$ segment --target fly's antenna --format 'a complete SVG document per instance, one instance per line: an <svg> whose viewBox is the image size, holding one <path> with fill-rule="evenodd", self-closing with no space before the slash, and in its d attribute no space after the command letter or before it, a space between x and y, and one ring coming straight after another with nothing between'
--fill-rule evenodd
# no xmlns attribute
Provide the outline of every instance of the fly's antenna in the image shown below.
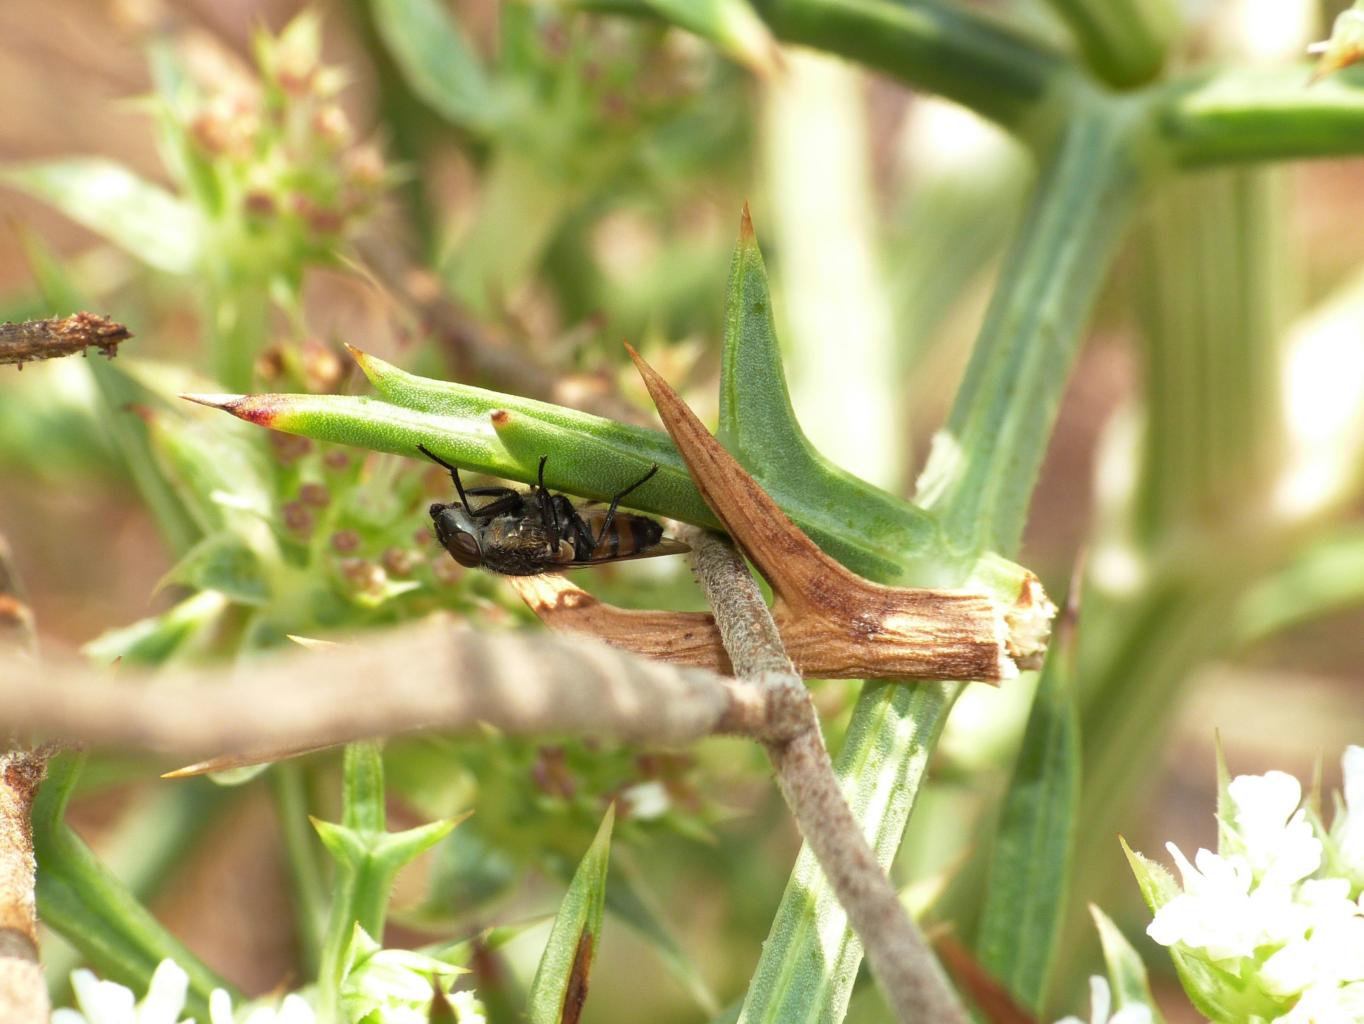
<svg viewBox="0 0 1364 1024"><path fill-rule="evenodd" d="M456 466L438 457L422 444L418 444L416 449L430 460L448 470L450 474L462 504L466 511L470 511L471 507L467 498Z"/></svg>

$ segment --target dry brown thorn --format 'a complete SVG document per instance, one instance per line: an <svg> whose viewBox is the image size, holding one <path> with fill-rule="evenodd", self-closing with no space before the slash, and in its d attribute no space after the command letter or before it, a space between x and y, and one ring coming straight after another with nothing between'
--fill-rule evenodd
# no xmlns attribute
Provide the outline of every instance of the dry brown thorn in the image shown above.
<svg viewBox="0 0 1364 1024"><path fill-rule="evenodd" d="M1015 677L1020 667L1035 667L1045 649L1051 608L1034 576L1028 578L1013 605L1006 607L987 593L889 587L863 579L824 553L795 525L749 473L719 444L671 387L632 349L627 346L704 500L772 586L776 596L773 611L785 648L802 676L816 678L890 678L997 681ZM676 663L727 671L723 646L712 616L692 613L631 611L602 603L559 576L519 578L512 583L529 606L551 627L597 636L613 646Z"/></svg>
<svg viewBox="0 0 1364 1024"><path fill-rule="evenodd" d="M652 611L622 608L599 600L557 573L531 576L508 577L508 582L528 606L549 626L559 631L591 635L617 648L654 659L731 674L732 669L713 616L708 613Z"/></svg>

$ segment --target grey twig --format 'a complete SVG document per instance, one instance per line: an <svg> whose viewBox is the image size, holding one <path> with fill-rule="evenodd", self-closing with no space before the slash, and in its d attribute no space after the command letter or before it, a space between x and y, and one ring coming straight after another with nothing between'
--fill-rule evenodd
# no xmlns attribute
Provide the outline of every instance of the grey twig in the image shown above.
<svg viewBox="0 0 1364 1024"><path fill-rule="evenodd" d="M79 312L67 317L0 324L0 364L16 364L21 368L25 362L56 358L81 352L94 345L110 358L115 354L118 344L133 336L126 327L100 315L87 312Z"/></svg>
<svg viewBox="0 0 1364 1024"><path fill-rule="evenodd" d="M509 733L608 736L628 741L682 744L716 733L764 734L770 729L760 688L707 671L654 663L587 638L518 633L486 634L457 628L444 617L347 645L271 657L237 668L188 669L152 677L124 670L116 677L76 662L45 661L41 669L24 661L0 662L0 730L27 729L51 738L108 748L139 749L191 757L247 752L290 752L417 730L464 731L486 723Z"/></svg>
<svg viewBox="0 0 1364 1024"><path fill-rule="evenodd" d="M838 785L809 694L785 652L774 621L744 561L732 545L716 535L691 528L685 538L691 546L696 573L706 593L738 679L760 686L767 729L763 739L780 787L800 829L864 945L871 967L899 1021L965 1024L969 1018L942 969L903 906L867 842Z"/></svg>

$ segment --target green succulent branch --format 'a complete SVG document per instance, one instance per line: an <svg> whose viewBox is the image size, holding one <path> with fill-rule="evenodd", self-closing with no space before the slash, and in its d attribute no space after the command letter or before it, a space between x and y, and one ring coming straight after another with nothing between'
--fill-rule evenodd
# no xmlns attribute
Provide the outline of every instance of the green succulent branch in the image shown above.
<svg viewBox="0 0 1364 1024"><path fill-rule="evenodd" d="M957 101L1024 138L1039 128L1062 83L1074 77L1074 68L1063 55L964 6L937 2L876 0L854 4L832 0L760 0L754 5L777 37L787 42L813 46L887 73L912 86Z"/></svg>
<svg viewBox="0 0 1364 1024"><path fill-rule="evenodd" d="M191 399L275 430L416 457L419 443L466 468L534 483L540 455L547 455L546 485L588 498L606 499L657 462L659 474L630 498L633 507L714 529L719 526L690 480L680 456L665 433L624 424L542 402L409 374L375 357L356 352L357 359L382 399L346 396L272 395L195 395ZM833 467L806 447L801 465L793 454L774 464L763 458L767 448L744 442L734 452L785 510L817 543L855 570L886 582L896 582L942 557L936 522L921 510ZM786 420L783 437L797 433L782 378L772 376L777 342L766 313L754 315L732 316L727 334L727 355L724 394L746 396L743 414L769 426ZM745 233L736 252L730 300L766 305L766 277L754 238ZM966 563L978 579L1012 602L1028 574L985 553Z"/></svg>
<svg viewBox="0 0 1364 1024"><path fill-rule="evenodd" d="M1055 152L1043 167L1040 183L1005 265L947 424L938 434L918 486L918 499L925 508L938 512L951 548L968 555L991 547L1006 553L1018 548L1030 498L1064 386L1098 289L1121 241L1143 183L1142 111L1110 100L1096 109L1077 114L1067 125Z"/></svg>
<svg viewBox="0 0 1364 1024"><path fill-rule="evenodd" d="M1173 165L1186 168L1308 158L1358 155L1364 148L1364 89L1359 71L1349 70L1309 86L1311 70L1305 64L1266 69L1235 68L1209 73L1196 73L1153 87L1153 113Z"/></svg>
<svg viewBox="0 0 1364 1024"><path fill-rule="evenodd" d="M1147 82L1160 71L1171 42L1181 26L1178 6L1171 0L1048 0L1049 4L1069 27L1088 65L1098 77L1116 87L1132 87Z"/></svg>

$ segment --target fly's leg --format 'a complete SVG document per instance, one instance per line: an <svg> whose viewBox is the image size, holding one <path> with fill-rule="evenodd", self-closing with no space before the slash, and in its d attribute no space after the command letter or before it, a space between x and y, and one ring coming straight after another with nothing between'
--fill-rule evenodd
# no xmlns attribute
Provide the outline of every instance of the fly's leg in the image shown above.
<svg viewBox="0 0 1364 1024"><path fill-rule="evenodd" d="M419 444L417 449L429 459L449 471L462 505L470 516L477 518L490 518L514 508L521 497L515 490L505 487L484 487L471 489L466 493L456 467L437 456L424 446ZM503 496L478 510L474 510L467 495L489 496L495 494Z"/></svg>
<svg viewBox="0 0 1364 1024"><path fill-rule="evenodd" d="M640 479L615 495L612 499L604 519L600 533L593 543L593 549L600 545L607 536L612 525L618 506L622 499L652 478L658 470L658 464L656 462Z"/></svg>
<svg viewBox="0 0 1364 1024"><path fill-rule="evenodd" d="M594 539L590 528L569 499L562 495L554 495L552 502L560 528L565 536L572 541L577 557L581 560L587 560L594 548Z"/></svg>
<svg viewBox="0 0 1364 1024"><path fill-rule="evenodd" d="M544 479L544 470L547 459L547 455L540 457L537 475L537 497L540 508L542 521L550 535L550 544L551 550L557 550L562 534L562 529L555 504L545 486Z"/></svg>

